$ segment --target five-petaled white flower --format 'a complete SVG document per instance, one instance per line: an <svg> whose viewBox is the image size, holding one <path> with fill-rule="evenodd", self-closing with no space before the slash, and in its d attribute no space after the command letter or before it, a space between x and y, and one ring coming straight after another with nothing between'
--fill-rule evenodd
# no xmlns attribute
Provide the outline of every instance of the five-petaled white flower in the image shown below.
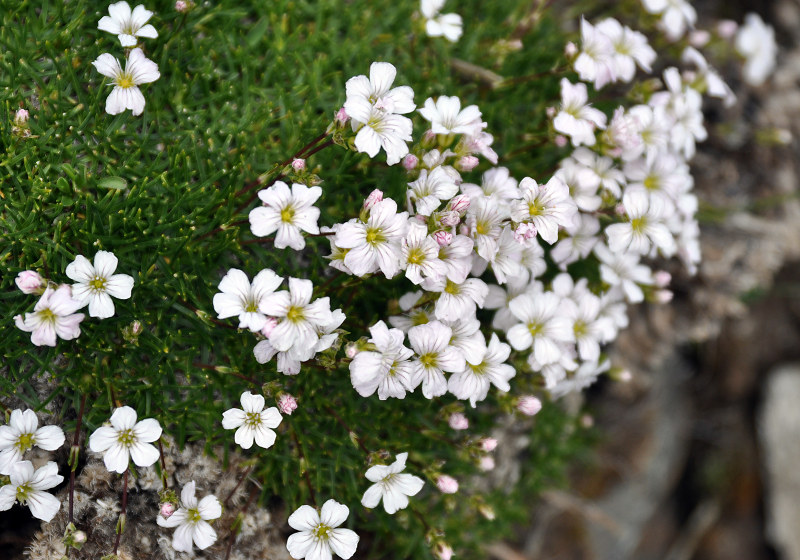
<svg viewBox="0 0 800 560"><path fill-rule="evenodd" d="M394 464L388 465L375 465L366 470L365 477L374 483L364 494L361 501L362 505L368 508L375 508L382 499L384 508L387 513L392 514L407 507L409 503L408 496L414 496L420 491L424 484L423 480L416 476L401 472L405 469L408 452L397 454Z"/></svg>
<svg viewBox="0 0 800 560"><path fill-rule="evenodd" d="M435 101L431 98L426 99L423 108L418 110L425 119L431 122L431 130L436 134L465 134L469 136L475 136L480 133L485 126L481 119L481 112L477 105L470 105L461 110L461 100L456 96L440 96Z"/></svg>
<svg viewBox="0 0 800 560"><path fill-rule="evenodd" d="M242 409L232 408L223 413L222 426L226 429L237 429L233 440L244 449L248 449L252 447L254 440L257 445L265 449L271 447L275 441L276 435L273 429L278 427L282 420L282 416L275 406L264 410L265 400L262 395L253 395L248 391L243 393L240 398Z"/></svg>
<svg viewBox="0 0 800 560"><path fill-rule="evenodd" d="M305 240L300 230L313 234L319 234L317 222L321 211L313 205L321 195L323 190L318 186L309 187L298 183L292 184L291 191L286 183L277 180L274 185L257 193L264 205L252 210L249 215L252 234L261 237L269 235L277 231L274 244L279 249L289 247L295 250L299 250L305 248Z"/></svg>
<svg viewBox="0 0 800 560"><path fill-rule="evenodd" d="M110 426L102 426L92 433L89 440L89 448L96 453L102 453L106 468L112 472L123 473L128 468L130 458L137 466L144 467L150 466L159 459L159 451L151 443L159 439L163 430L156 419L148 418L137 422L137 414L135 410L127 405L114 410L110 419Z"/></svg>
<svg viewBox="0 0 800 560"><path fill-rule="evenodd" d="M412 382L414 387L422 385L422 391L424 396L429 399L443 395L447 390L447 382L442 371L455 372L463 371L465 364L465 359L462 352L457 348L451 345L452 329L438 321L433 321L426 324L412 327L408 333L409 343L418 356L412 363Z"/></svg>
<svg viewBox="0 0 800 560"><path fill-rule="evenodd" d="M349 507L330 499L323 504L320 514L311 506L303 505L294 512L288 519L288 524L299 532L292 535L288 538L286 546L289 553L293 558L313 560L330 560L333 553L346 560L352 557L355 552L359 539L358 535L354 531L338 527L347 519L349 512Z"/></svg>
<svg viewBox="0 0 800 560"><path fill-rule="evenodd" d="M78 255L66 268L66 273L68 277L76 282L72 287L72 297L84 305L88 303L90 316L102 319L114 316L115 307L111 297L119 299L129 299L134 282L133 278L126 274L114 274L118 264L118 259L112 252L100 251L94 256L94 265L84 255Z"/></svg>
<svg viewBox="0 0 800 560"><path fill-rule="evenodd" d="M267 322L266 312L263 307L266 296L273 293L284 280L269 269L264 269L258 273L251 284L247 276L243 271L234 268L229 270L218 286L220 293L214 294L213 305L220 319L238 316L240 329L248 328L253 332L260 332Z"/></svg>
<svg viewBox="0 0 800 560"><path fill-rule="evenodd" d="M553 120L553 126L555 130L571 138L572 145L576 147L582 144L590 146L596 144L595 132L596 128L604 129L607 121L606 115L588 104L588 92L585 84L581 83L573 84L567 79L563 78L560 83L561 89L561 105L560 110Z"/></svg>
<svg viewBox="0 0 800 560"><path fill-rule="evenodd" d="M102 54L92 63L101 74L113 80L114 88L106 101L106 112L112 115L118 114L130 108L133 115L138 116L143 112L145 105L145 99L138 86L141 84L153 82L158 79L160 75L157 64L145 57L140 48L134 48L127 59L124 71L115 57L108 53Z"/></svg>
<svg viewBox="0 0 800 560"><path fill-rule="evenodd" d="M23 454L34 446L52 452L62 446L65 440L65 436L62 429L57 426L46 426L38 427L38 418L33 410L23 410L17 409L12 411L8 425L0 426L0 474L9 475L14 463L22 460Z"/></svg>
<svg viewBox="0 0 800 560"><path fill-rule="evenodd" d="M14 317L16 326L21 330L32 333L31 338L32 343L37 346L55 346L57 336L65 340L71 340L77 338L80 334L80 328L79 323L85 318L84 314L74 312L84 306L81 302L73 299L71 287L67 285L62 285L55 289L48 286L44 293L35 306L33 313L26 313L24 317L20 315Z"/></svg>
<svg viewBox="0 0 800 560"><path fill-rule="evenodd" d="M28 506L33 516L46 522L51 521L58 511L61 504L59 500L49 493L44 491L59 485L64 479L62 475L58 475L58 467L56 463L51 461L34 471L34 467L30 461L19 461L13 465L10 474L10 483L0 487L0 512L10 509L15 502Z"/></svg>
<svg viewBox="0 0 800 560"><path fill-rule="evenodd" d="M132 11L127 1L120 1L108 6L109 15L101 18L98 23L98 29L117 35L122 47L131 47L137 44L136 37L155 38L159 35L155 28L147 23L153 14L142 5L137 5Z"/></svg>
<svg viewBox="0 0 800 560"><path fill-rule="evenodd" d="M455 42L459 39L463 32L462 28L463 24L461 16L455 13L439 14L446 0L421 0L421 11L426 20L426 32L428 36L433 37L443 36L451 42Z"/></svg>
<svg viewBox="0 0 800 560"><path fill-rule="evenodd" d="M370 327L371 338L368 340L375 345L377 351L363 351L358 353L350 364L351 381L354 388L361 396L366 397L371 395L377 391L380 400L384 400L389 397L404 398L407 391L414 391L411 382L411 363L409 359L413 355L413 351L404 346L404 333L399 329L389 329L382 320Z"/></svg>
<svg viewBox="0 0 800 560"><path fill-rule="evenodd" d="M222 514L222 505L215 495L209 495L198 501L195 495L195 482L191 481L182 489L179 509L167 518L158 515L156 521L159 526L169 528L177 527L172 540L172 546L176 551L191 552L193 542L201 550L210 547L217 539L217 534L208 522L219 518Z"/></svg>
<svg viewBox="0 0 800 560"><path fill-rule="evenodd" d="M312 303L313 287L312 281L305 279L289 278L289 292L285 290L268 295L264 299L263 308L266 313L280 321L271 331L268 338L274 349L280 352L284 352L294 347L302 354L306 353L309 348L313 348L320 339L320 332L327 325L331 324L334 320L330 307L329 297L317 298Z"/></svg>

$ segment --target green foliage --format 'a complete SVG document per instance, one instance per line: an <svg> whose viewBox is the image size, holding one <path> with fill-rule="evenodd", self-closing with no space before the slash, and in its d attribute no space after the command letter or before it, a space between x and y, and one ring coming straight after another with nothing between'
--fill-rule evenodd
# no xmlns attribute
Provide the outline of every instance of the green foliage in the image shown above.
<svg viewBox="0 0 800 560"><path fill-rule="evenodd" d="M130 404L141 417L156 417L177 442L202 441L208 452L226 454L234 449L232 433L221 429L221 412L238 404L239 394L273 381L299 398L300 408L280 426L277 442L270 450L251 450L265 499L279 496L289 508L332 497L352 507L349 524L365 537L363 549L371 557L425 557L431 553L425 539L428 530L443 530L462 558L482 557L478 544L510 532L511 523L521 519L531 494L558 480L576 449L567 417L552 407L531 426L531 455L520 485L481 494L465 489L456 496L441 496L430 479L413 507L392 517L360 507L368 453L410 451L409 472L432 476L440 469L465 483L477 473L474 445L448 428L440 409L456 402L450 395L431 402L417 393L401 401L359 397L352 388L341 350L333 369L311 361L293 378L253 359L254 335L236 330L235 320L216 321L211 301L221 277L233 266L253 277L261 269L314 280L318 297L327 296L346 313L346 341L367 335L367 327L387 315L387 304L412 287L404 279L352 279L327 268L328 240L310 237L305 251L278 250L249 234L247 219L259 177L274 178L291 155L326 128L344 101L344 83L350 76L367 73L372 60L389 60L399 69L396 83L412 85L418 106L429 96L452 95L480 106L502 160L515 176L547 180L561 154L550 144L545 108L557 104L563 34L550 16L532 17L528 0L458 3L467 32L458 44L426 37L413 14L417 3L382 0L284 0L246 3L230 0L201 5L186 15L173 12L170 1L150 2L159 38L144 41L145 54L160 65L161 79L142 88L147 102L143 116L105 114L104 103L111 88L90 63L105 51L124 58L116 38L95 28L106 6L85 0L42 2L2 0L0 6L0 250L3 335L0 351L7 372L0 377L0 397L14 395L36 409L58 395L65 397L65 428L72 428L81 395L89 395L84 425L91 432L106 420L115 406ZM55 348L33 347L29 334L14 327L13 316L32 311L35 298L21 294L13 284L18 271L33 269L55 282L70 282L63 271L78 254L91 259L98 250L112 251L119 259L118 271L135 279L132 299L115 302L116 314L107 320L84 319L79 339L59 342ZM309 166L323 180L320 226L355 217L364 197L375 187L402 201L407 181L404 170L333 146L309 158ZM474 434L488 434L497 416L512 411L511 399L493 392L477 410L466 410ZM505 77L499 88L454 64L456 58ZM52 375L54 392L42 403L32 387L33 375ZM12 131L15 110L30 109L30 138ZM501 56L497 41L520 37L525 48ZM518 386L531 391L538 383L519 367ZM493 507L497 520L480 519L477 503ZM144 325L140 335L131 333L134 320ZM483 166L467 176L478 183Z"/></svg>

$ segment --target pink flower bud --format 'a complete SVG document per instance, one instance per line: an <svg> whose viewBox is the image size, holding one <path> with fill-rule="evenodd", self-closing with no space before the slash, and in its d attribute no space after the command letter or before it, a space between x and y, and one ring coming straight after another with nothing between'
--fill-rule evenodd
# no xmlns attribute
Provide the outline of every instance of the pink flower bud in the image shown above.
<svg viewBox="0 0 800 560"><path fill-rule="evenodd" d="M261 330L262 335L268 338L278 323L277 319L268 316L266 319L266 322L264 326Z"/></svg>
<svg viewBox="0 0 800 560"><path fill-rule="evenodd" d="M620 382L627 383L631 382L633 378L633 377L630 371L626 369L618 373L617 378Z"/></svg>
<svg viewBox="0 0 800 560"><path fill-rule="evenodd" d="M456 166L460 171L467 172L472 171L479 163L479 159L474 156L464 156L458 160Z"/></svg>
<svg viewBox="0 0 800 560"><path fill-rule="evenodd" d="M527 416L534 416L542 409L542 403L537 397L530 395L520 397L517 403L516 407L518 411Z"/></svg>
<svg viewBox="0 0 800 560"><path fill-rule="evenodd" d="M137 336L141 334L143 330L143 326L141 322L137 320L135 320L131 323L130 327L130 331L133 335Z"/></svg>
<svg viewBox="0 0 800 560"><path fill-rule="evenodd" d="M403 167L407 170L410 171L416 168L419 162L418 157L412 154L408 154L403 158L402 163Z"/></svg>
<svg viewBox="0 0 800 560"><path fill-rule="evenodd" d="M626 210L623 204L620 203L615 206L615 213L620 216L622 216L626 214Z"/></svg>
<svg viewBox="0 0 800 560"><path fill-rule="evenodd" d="M452 548L446 544L441 543L437 545L435 552L436 557L440 560L449 560L453 557L454 553Z"/></svg>
<svg viewBox="0 0 800 560"><path fill-rule="evenodd" d="M481 471L486 472L493 470L495 467L495 461L493 457L489 456L485 456L480 459L479 463L479 467Z"/></svg>
<svg viewBox="0 0 800 560"><path fill-rule="evenodd" d="M562 148L566 146L568 142L566 137L562 135L557 135L554 140L555 143L557 147Z"/></svg>
<svg viewBox="0 0 800 560"><path fill-rule="evenodd" d="M591 415L587 414L585 414L581 416L580 420L581 426L587 429L593 427L594 425L594 419Z"/></svg>
<svg viewBox="0 0 800 560"><path fill-rule="evenodd" d="M480 443L481 449L487 452L490 452L496 449L498 443L496 439L491 437L482 439Z"/></svg>
<svg viewBox="0 0 800 560"><path fill-rule="evenodd" d="M721 38L728 39L732 38L736 33L738 29L738 23L733 20L725 19L727 20L720 20L717 24L717 32Z"/></svg>
<svg viewBox="0 0 800 560"><path fill-rule="evenodd" d="M437 243L440 247L444 247L449 246L453 239L453 234L446 231L441 230L436 232L431 236Z"/></svg>
<svg viewBox="0 0 800 560"><path fill-rule="evenodd" d="M557 111L555 107L547 107L546 110L546 114L549 119L551 119L556 115Z"/></svg>
<svg viewBox="0 0 800 560"><path fill-rule="evenodd" d="M306 164L305 159L299 158L297 158L292 161L291 165L294 171L297 172L303 171L306 167Z"/></svg>
<svg viewBox="0 0 800 560"><path fill-rule="evenodd" d="M350 343L346 345L345 350L345 354L349 359L353 359L359 352L359 351L355 343Z"/></svg>
<svg viewBox="0 0 800 560"><path fill-rule="evenodd" d="M454 413L449 417L448 422L450 427L455 430L466 430L469 426L469 422L466 416L462 413Z"/></svg>
<svg viewBox="0 0 800 560"><path fill-rule="evenodd" d="M29 112L24 109L18 109L15 114L14 123L17 126L25 126L29 119Z"/></svg>
<svg viewBox="0 0 800 560"><path fill-rule="evenodd" d="M160 507L160 515L165 518L169 518L175 511L175 505L169 502L163 502Z"/></svg>
<svg viewBox="0 0 800 560"><path fill-rule="evenodd" d="M537 227L532 223L522 223L514 230L513 235L516 242L522 244L526 243L528 240L535 237L537 233Z"/></svg>
<svg viewBox="0 0 800 560"><path fill-rule="evenodd" d="M293 411L297 409L298 406L295 398L291 395L287 393L281 393L278 399L277 404L278 409L284 414L291 415Z"/></svg>
<svg viewBox="0 0 800 560"><path fill-rule="evenodd" d="M669 285L671 281L671 274L666 271L660 270L655 272L653 276L655 285L660 288L663 288Z"/></svg>
<svg viewBox="0 0 800 560"><path fill-rule="evenodd" d="M574 43L570 41L565 46L564 53L567 58L571 58L575 57L578 53L578 48Z"/></svg>
<svg viewBox="0 0 800 560"><path fill-rule="evenodd" d="M87 536L85 532L78 530L79 531L75 531L72 535L72 539L73 543L78 544L82 544L86 542L87 538Z"/></svg>
<svg viewBox="0 0 800 560"><path fill-rule="evenodd" d="M456 196L452 198L448 206L451 211L457 212L462 216L467 210L470 206L471 202L469 196L462 194Z"/></svg>
<svg viewBox="0 0 800 560"><path fill-rule="evenodd" d="M436 484L438 489L443 493L448 494L453 494L458 491L459 485L457 481L453 478L448 475L440 475L437 480Z"/></svg>
<svg viewBox="0 0 800 560"><path fill-rule="evenodd" d="M15 283L22 292L26 294L34 294L40 292L45 283L41 277L37 272L30 270L26 270L19 273L15 279Z"/></svg>
<svg viewBox="0 0 800 560"><path fill-rule="evenodd" d="M174 8L177 12L181 13L185 13L188 9L188 3L182 0L177 0L175 3Z"/></svg>
<svg viewBox="0 0 800 560"><path fill-rule="evenodd" d="M368 210L383 200L383 192L378 189L374 189L368 196L365 200L363 205L363 209Z"/></svg>
<svg viewBox="0 0 800 560"><path fill-rule="evenodd" d="M431 130L427 130L423 135L423 142L428 143L430 143L434 141L436 137L436 134Z"/></svg>
<svg viewBox="0 0 800 560"><path fill-rule="evenodd" d="M337 111L335 118L336 124L343 125L347 123L350 117L347 114L343 106Z"/></svg>
<svg viewBox="0 0 800 560"><path fill-rule="evenodd" d="M439 216L439 220L442 225L446 227L454 227L459 224L461 217L458 212L450 211L444 211Z"/></svg>
<svg viewBox="0 0 800 560"><path fill-rule="evenodd" d="M691 31L689 35L689 43L696 48L700 48L706 45L709 41L711 37L710 33L705 30L696 29Z"/></svg>
<svg viewBox="0 0 800 560"><path fill-rule="evenodd" d="M655 296L656 302L663 304L670 302L673 298L673 292L669 290L659 290L655 292Z"/></svg>

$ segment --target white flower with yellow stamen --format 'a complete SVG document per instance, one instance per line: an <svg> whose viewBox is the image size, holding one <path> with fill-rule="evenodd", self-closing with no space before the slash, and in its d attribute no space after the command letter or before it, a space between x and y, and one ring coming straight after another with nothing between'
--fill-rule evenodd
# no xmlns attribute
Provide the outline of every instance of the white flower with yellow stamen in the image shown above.
<svg viewBox="0 0 800 560"><path fill-rule="evenodd" d="M57 464L51 461L35 471L30 461L19 461L12 466L9 484L0 487L0 512L10 509L15 502L28 506L33 516L46 522L51 521L58 511L61 504L57 498L45 491L58 485L64 480L63 476L57 474L58 470Z"/></svg>
<svg viewBox="0 0 800 560"><path fill-rule="evenodd" d="M209 495L198 501L195 495L195 482L191 481L182 489L179 509L168 518L158 515L156 519L158 526L172 528L177 527L172 540L172 546L176 551L191 552L193 541L200 550L210 547L217 539L217 534L208 522L219 518L222 514L222 505L215 495Z"/></svg>
<svg viewBox="0 0 800 560"><path fill-rule="evenodd" d="M117 35L122 47L131 47L137 45L137 37L156 38L158 34L154 27L147 23L153 14L142 5L137 5L132 11L127 1L120 1L108 6L109 16L102 17L98 23L98 29Z"/></svg>
<svg viewBox="0 0 800 560"><path fill-rule="evenodd" d="M289 278L289 291L281 291L266 296L262 302L261 307L265 313L280 320L268 337L273 348L279 352L284 352L294 347L302 353L316 345L320 338L319 333L326 326L334 321L330 306L329 297L319 298L311 302L313 285L310 280L294 278Z"/></svg>
<svg viewBox="0 0 800 560"><path fill-rule="evenodd" d="M298 251L305 247L305 241L300 230L313 234L319 234L317 222L321 211L313 205L322 194L321 188L317 186L309 187L302 184L293 184L290 190L287 184L278 180L274 185L259 192L258 195L264 205L254 209L249 214L252 234L261 237L277 232L274 243L275 247L280 249L288 247Z"/></svg>
<svg viewBox="0 0 800 560"><path fill-rule="evenodd" d="M163 430L156 419L148 418L137 422L137 414L134 409L128 406L124 406L114 410L110 419L110 426L102 426L93 432L89 439L89 447L93 452L102 453L106 468L111 472L124 473L128 468L130 458L139 467L149 467L159 459L159 451L151 443L159 439Z"/></svg>
<svg viewBox="0 0 800 560"><path fill-rule="evenodd" d="M253 395L248 391L243 393L240 398L242 409L234 408L227 410L223 414L222 424L224 429L237 429L233 440L244 449L249 449L255 440L256 444L265 449L270 447L275 443L276 435L273 429L278 427L283 417L275 406L264 410L265 400L262 395Z"/></svg>
<svg viewBox="0 0 800 560"><path fill-rule="evenodd" d="M299 532L289 536L286 546L289 553L293 558L313 560L330 560L333 553L346 560L352 557L356 550L359 538L354 531L338 527L349 517L349 507L330 499L324 503L320 512L307 505L303 505L294 512L288 519L288 523L291 527Z"/></svg>
<svg viewBox="0 0 800 560"><path fill-rule="evenodd" d="M23 454L35 446L48 451L54 451L63 445L65 438L63 430L57 426L46 426L38 427L38 418L33 410L24 410L16 409L11 412L8 424L0 427L0 474L7 475L11 473L12 466L17 462L22 460Z"/></svg>
<svg viewBox="0 0 800 560"><path fill-rule="evenodd" d="M238 315L240 329L248 328L253 332L259 332L265 326L267 319L263 306L263 302L266 296L273 293L284 280L269 269L264 269L254 278L251 284L247 276L243 271L234 268L229 270L218 286L220 293L215 294L212 302L220 320Z"/></svg>
<svg viewBox="0 0 800 560"><path fill-rule="evenodd" d="M114 274L118 264L118 259L112 252L100 251L95 255L93 265L85 256L79 255L66 268L66 275L77 283L72 285L72 297L84 305L88 304L90 316L102 319L113 316L115 311L114 303L110 300L112 296L118 299L129 299L134 282L133 278L126 274Z"/></svg>
<svg viewBox="0 0 800 560"><path fill-rule="evenodd" d="M138 86L141 84L153 82L158 79L160 75L157 64L145 57L140 47L130 51L124 71L115 57L107 53L102 54L92 63L101 74L113 80L114 88L106 101L106 112L112 115L118 114L130 108L133 115L138 116L144 111L145 99Z"/></svg>

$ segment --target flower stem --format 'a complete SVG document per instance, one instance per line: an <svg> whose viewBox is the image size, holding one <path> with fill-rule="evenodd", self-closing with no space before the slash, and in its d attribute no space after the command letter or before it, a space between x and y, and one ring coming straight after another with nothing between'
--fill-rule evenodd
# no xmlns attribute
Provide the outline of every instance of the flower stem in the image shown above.
<svg viewBox="0 0 800 560"><path fill-rule="evenodd" d="M127 468L124 473L123 492L122 499L121 512L117 526L117 534L114 546L113 553L116 557L122 533L124 531L127 505L128 483L129 471Z"/></svg>
<svg viewBox="0 0 800 560"><path fill-rule="evenodd" d="M247 477L252 470L254 465L250 465L247 469L234 487L229 493L225 499L223 505L227 506L229 502L233 496L236 491Z"/></svg>
<svg viewBox="0 0 800 560"><path fill-rule="evenodd" d="M74 519L74 497L75 475L78 463L79 451L80 434L82 419L84 413L87 396L85 392L81 398L73 442L70 452L70 468L71 468L69 484L69 513L68 515L69 523L73 523Z"/></svg>

